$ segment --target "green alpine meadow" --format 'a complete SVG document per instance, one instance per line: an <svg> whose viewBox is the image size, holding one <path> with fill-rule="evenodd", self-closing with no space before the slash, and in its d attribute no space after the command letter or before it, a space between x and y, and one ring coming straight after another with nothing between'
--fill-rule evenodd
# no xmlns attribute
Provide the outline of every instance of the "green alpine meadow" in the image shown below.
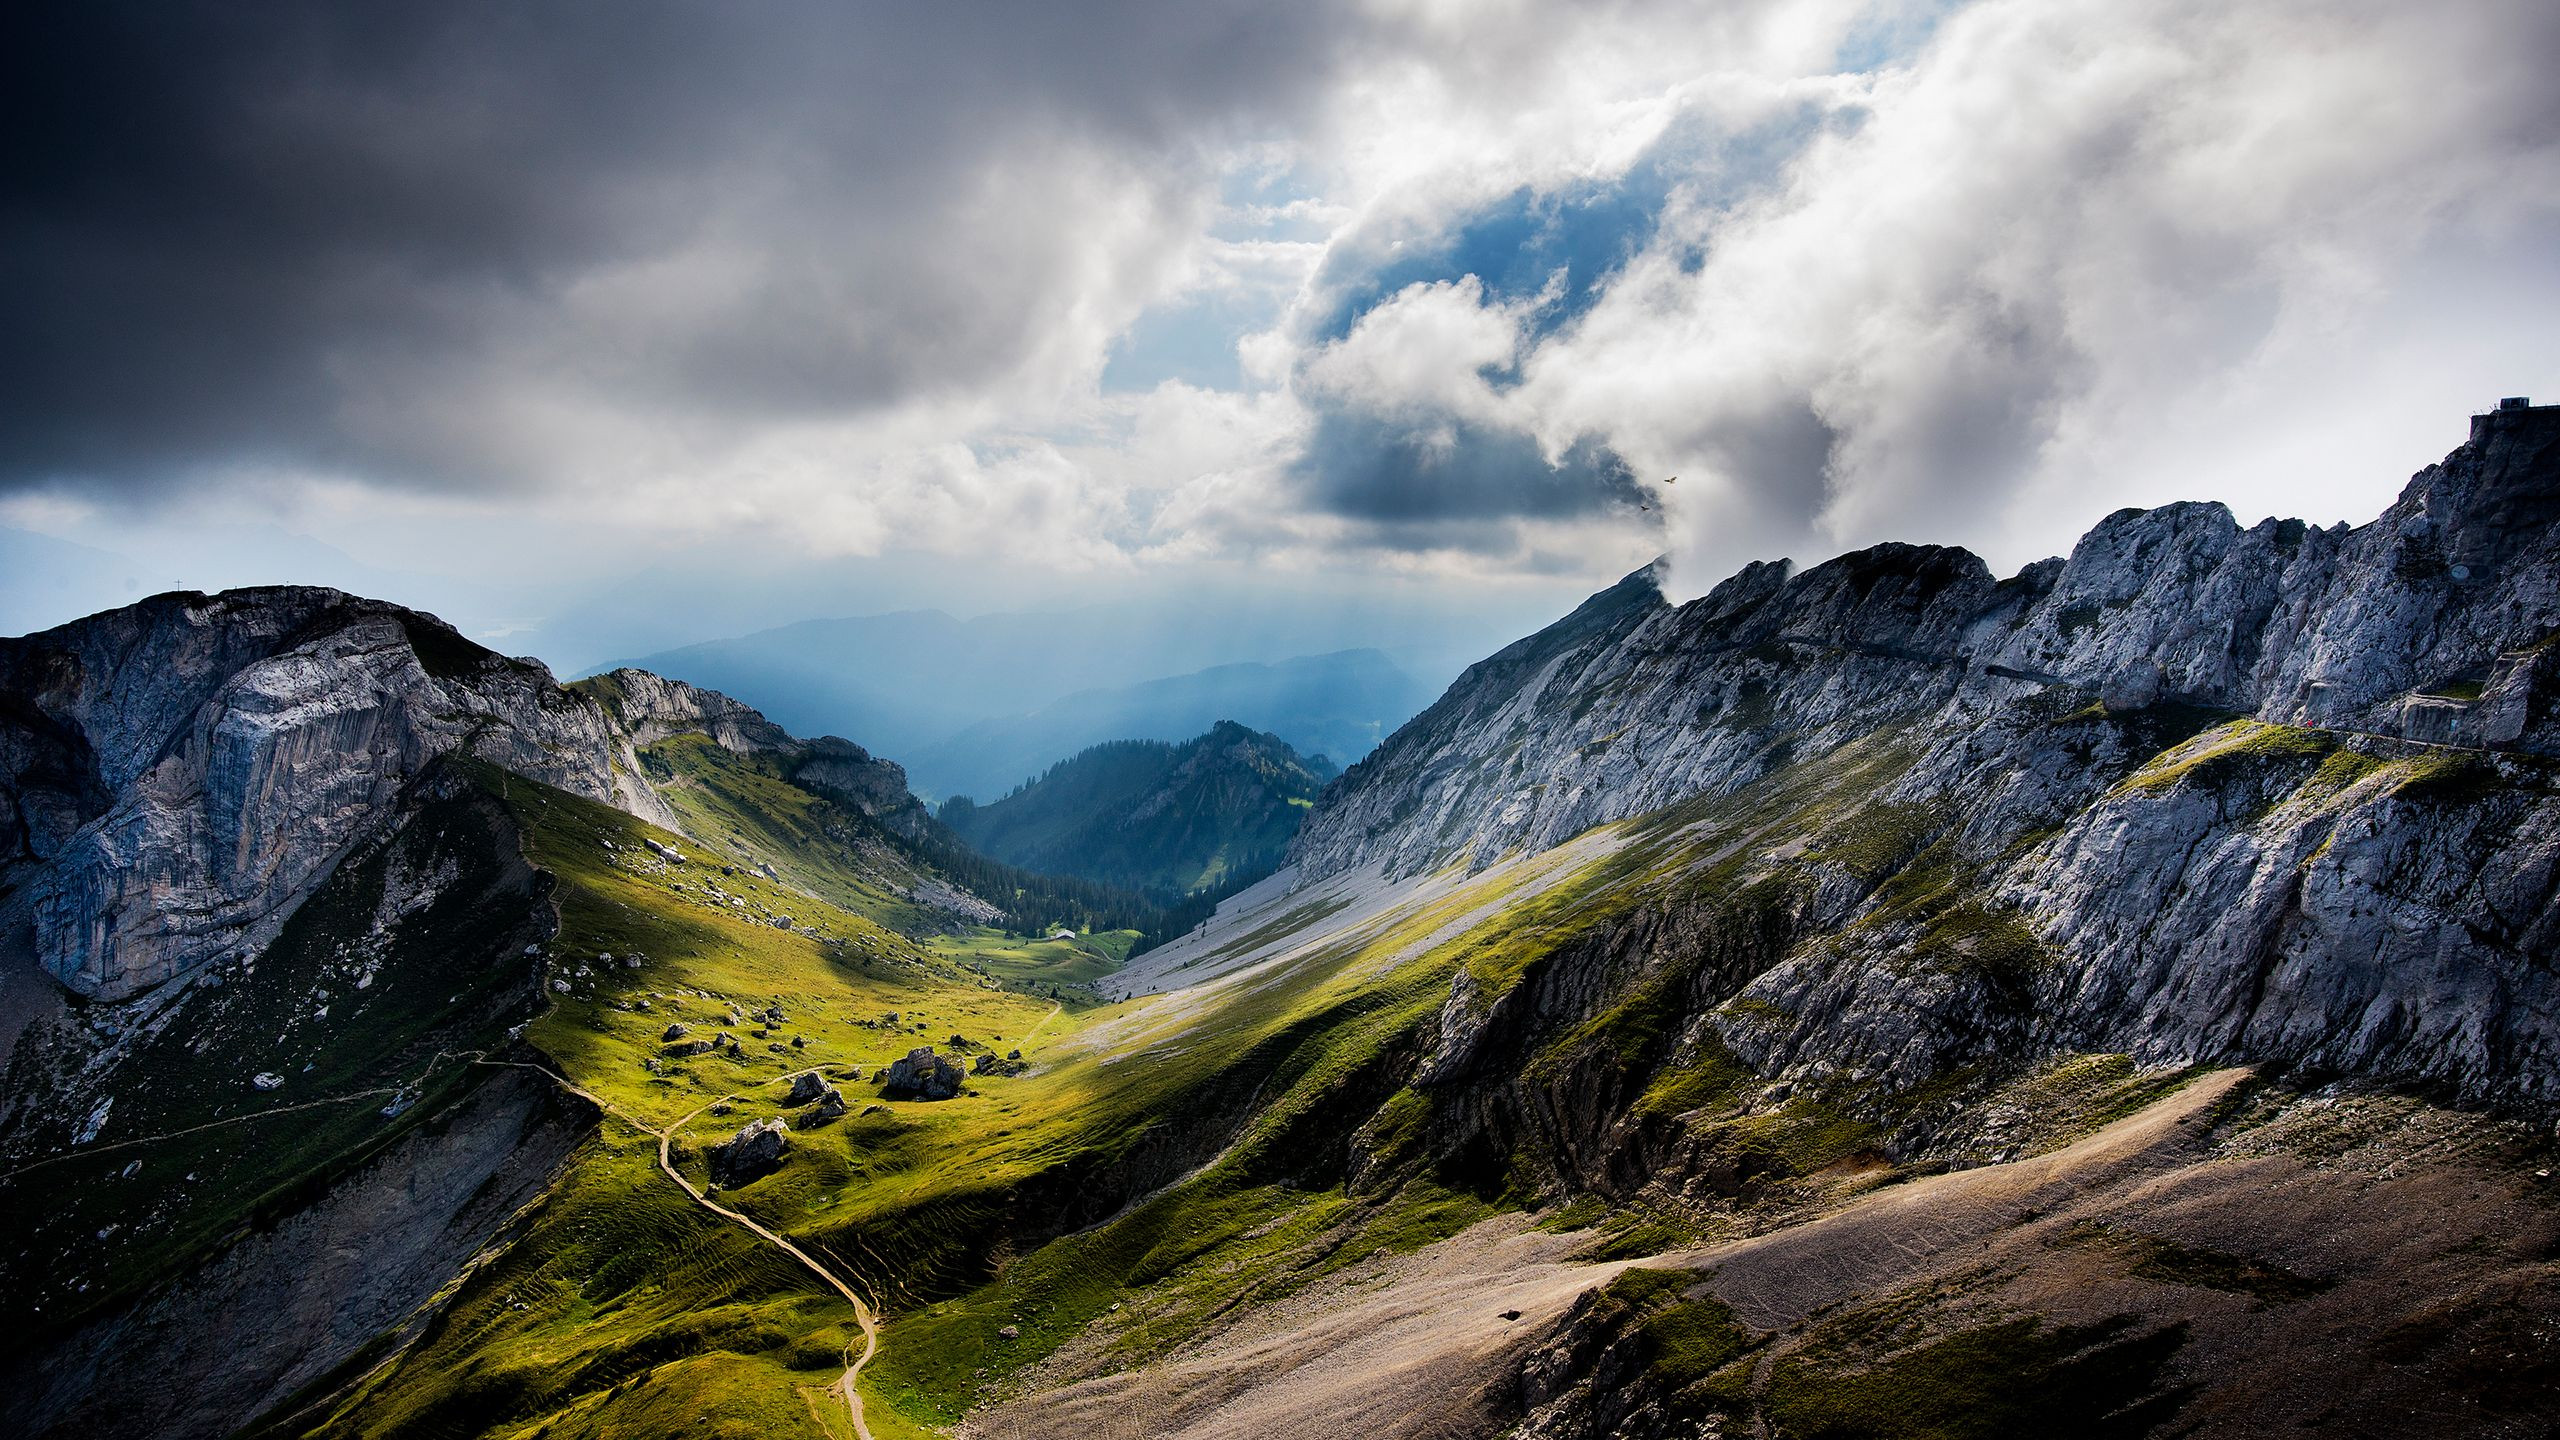
<svg viewBox="0 0 2560 1440"><path fill-rule="evenodd" d="M50 1440L2529 1440L2560 1433L2560 251L2560 11L2546 3L2112 0L1357 0L616 7L35 2L0 17L0 1435Z"/></svg>

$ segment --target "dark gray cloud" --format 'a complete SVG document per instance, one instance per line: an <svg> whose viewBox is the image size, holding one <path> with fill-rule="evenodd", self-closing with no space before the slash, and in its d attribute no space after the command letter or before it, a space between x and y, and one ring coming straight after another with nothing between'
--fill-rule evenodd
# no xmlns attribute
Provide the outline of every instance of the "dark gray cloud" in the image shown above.
<svg viewBox="0 0 2560 1440"><path fill-rule="evenodd" d="M1214 147L1287 123L1359 34L1327 5L703 5L521 6L466 3L423 6L71 4L12 7L0 40L0 486L60 479L147 491L214 464L336 468L380 483L521 485L563 438L520 431L553 422L573 437L591 410L656 412L670 428L844 413L987 382L1051 343L1098 288L1094 267L1127 262L1079 234L1173 225L1210 175Z"/></svg>
<svg viewBox="0 0 2560 1440"><path fill-rule="evenodd" d="M323 533L352 553L512 572L578 554L601 569L701 537L823 561L909 550L1083 571L1251 557L1477 575L1571 567L1611 577L1666 542L1684 584L1780 552L1806 560L1888 536L1970 543L2009 563L2052 550L2115 505L2200 495L2326 519L2365 514L2483 396L2550 389L2549 318L2560 298L2559 12L2545 1L1837 0L1216 3L438 7L22 5L0 20L0 517L127 549L118 524L190 543L212 508Z"/></svg>
<svg viewBox="0 0 2560 1440"><path fill-rule="evenodd" d="M1494 523L1455 532L1444 528L1451 521L1570 520L1612 509L1634 510L1644 495L1625 463L1598 443L1585 440L1551 463L1528 435L1460 420L1401 420L1345 408L1319 410L1294 467L1302 501L1313 510L1424 537L1413 548L1508 548L1515 542L1507 528Z"/></svg>

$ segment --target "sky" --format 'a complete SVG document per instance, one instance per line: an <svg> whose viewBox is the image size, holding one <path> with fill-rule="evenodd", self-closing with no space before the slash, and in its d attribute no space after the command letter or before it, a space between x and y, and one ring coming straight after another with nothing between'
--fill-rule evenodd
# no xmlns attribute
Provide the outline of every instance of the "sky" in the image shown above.
<svg viewBox="0 0 2560 1440"><path fill-rule="evenodd" d="M2543 0L1925 0L959 4L176 4L12 5L0 39L0 625L26 629L159 589L277 580L340 584L436 609L491 643L575 666L814 615L1119 603L1286 607L1296 595L1373 605L1381 628L1472 614L1489 640L1661 555L1675 596L1769 555L1809 563L1886 538L1970 545L2005 574L2122 506L2219 498L2240 515L2363 521L2500 395L2560 392L2560 9Z"/></svg>

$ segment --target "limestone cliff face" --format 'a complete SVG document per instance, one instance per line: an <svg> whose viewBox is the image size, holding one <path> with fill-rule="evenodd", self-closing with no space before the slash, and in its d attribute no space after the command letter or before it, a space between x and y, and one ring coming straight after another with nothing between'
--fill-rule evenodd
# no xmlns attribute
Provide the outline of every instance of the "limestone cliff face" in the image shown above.
<svg viewBox="0 0 2560 1440"><path fill-rule="evenodd" d="M1303 829L1293 857L1310 878L1381 860L1400 871L1547 847L1590 825L1747 782L1781 760L1897 719L1957 728L1971 716L2059 683L2112 694L2124 710L2176 699L2279 721L2489 747L2560 751L2560 406L2481 417L2470 442L2416 476L2384 517L2355 530L2270 521L2243 531L2221 504L2188 503L2109 516L2064 559L2041 562L2002 582L1965 551L1886 544L1795 574L1785 562L1751 564L1700 599L1674 608L1641 571L1556 624L1478 664L1327 794Z"/></svg>
<svg viewBox="0 0 2560 1440"><path fill-rule="evenodd" d="M896 834L912 839L923 839L931 829L930 814L908 787L905 769L896 763L873 755L853 742L830 736L811 741L796 751L790 774L795 784L862 811Z"/></svg>
<svg viewBox="0 0 2560 1440"><path fill-rule="evenodd" d="M323 589L275 587L209 596L177 593L0 645L0 870L24 896L41 965L69 988L106 1000L122 999L218 958L263 944L352 844L375 832L400 789L437 758L458 751L674 828L678 820L645 780L635 749L688 730L744 753L837 753L804 745L729 698L633 670L564 688L539 664L493 655L429 616Z"/></svg>
<svg viewBox="0 0 2560 1440"><path fill-rule="evenodd" d="M2129 1052L2149 1063L2262 1059L2418 1084L2477 1100L2543 1105L2560 1099L2560 826L2560 452L2560 407L2491 416L2371 525L2323 530L2273 520L2245 530L2218 504L2112 515L2061 559L2000 582L1964 551L1884 545L1792 575L1783 564L1751 565L1700 599L1675 608L1640 574L1480 665L1324 796L1294 850L1305 879L1377 863L1399 874L1545 848L1593 825L1704 797L1751 802L1755 783L1860 756L1863 791L1834 795L1785 842L1730 857L1736 890L1769 881L1792 942L1747 980L1693 994L1683 1045L1715 1044L1768 1077L1912 1086L1959 1065L2073 1048ZM1834 822L1892 838L1854 864Z"/></svg>

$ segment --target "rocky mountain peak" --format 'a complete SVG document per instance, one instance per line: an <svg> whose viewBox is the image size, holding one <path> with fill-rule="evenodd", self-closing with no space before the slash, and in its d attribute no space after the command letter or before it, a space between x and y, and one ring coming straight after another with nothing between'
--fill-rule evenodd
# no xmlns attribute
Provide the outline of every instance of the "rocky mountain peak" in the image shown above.
<svg viewBox="0 0 2560 1440"><path fill-rule="evenodd" d="M2169 700L2277 721L2488 747L2560 749L2560 664L2550 639L2560 632L2560 406L2481 416L2468 443L2414 477L2385 515L2358 529L2269 520L2244 529L2221 503L2189 502L2108 515L2063 558L2035 563L2004 582L1963 549L1885 543L1797 572L1784 561L1753 562L1688 604L1667 605L1647 568L1592 597L1565 619L1481 662L1325 796L1293 852L1307 879L1374 862L1400 872L1548 846L1587 826L1747 783L1771 765L1895 722L1953 725L2060 685L2129 710Z"/></svg>
<svg viewBox="0 0 2560 1440"><path fill-rule="evenodd" d="M716 693L629 669L563 688L540 663L497 656L430 615L317 587L265 587L214 594L170 594L0 645L0 855L44 968L74 991L117 1000L188 973L211 959L261 946L347 850L379 824L399 792L443 755L465 754L674 829L680 819L650 786L636 751L678 733L699 732L734 752L796 761L867 809L913 808L900 772L844 741L806 747L748 707Z"/></svg>

